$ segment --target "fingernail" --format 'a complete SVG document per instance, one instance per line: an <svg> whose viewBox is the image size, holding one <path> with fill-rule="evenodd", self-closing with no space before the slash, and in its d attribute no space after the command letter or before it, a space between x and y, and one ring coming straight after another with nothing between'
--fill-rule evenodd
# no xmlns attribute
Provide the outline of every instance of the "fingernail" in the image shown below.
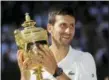
<svg viewBox="0 0 109 80"><path fill-rule="evenodd" d="M42 47L42 44L38 45L41 47Z"/></svg>

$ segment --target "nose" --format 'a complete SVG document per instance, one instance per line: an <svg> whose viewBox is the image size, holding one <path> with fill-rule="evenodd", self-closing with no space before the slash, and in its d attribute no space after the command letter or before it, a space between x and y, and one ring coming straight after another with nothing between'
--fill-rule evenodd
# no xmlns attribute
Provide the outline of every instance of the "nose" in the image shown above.
<svg viewBox="0 0 109 80"><path fill-rule="evenodd" d="M71 34L71 30L70 27L67 27L65 31L66 34Z"/></svg>

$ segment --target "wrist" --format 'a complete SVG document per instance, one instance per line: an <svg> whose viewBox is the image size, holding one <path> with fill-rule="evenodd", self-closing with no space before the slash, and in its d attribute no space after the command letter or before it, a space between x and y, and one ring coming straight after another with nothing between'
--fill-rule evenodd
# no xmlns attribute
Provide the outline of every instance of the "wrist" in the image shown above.
<svg viewBox="0 0 109 80"><path fill-rule="evenodd" d="M21 80L30 80L30 71L28 70L24 70L26 71L22 71L21 74Z"/></svg>
<svg viewBox="0 0 109 80"><path fill-rule="evenodd" d="M47 72L51 72L50 73L52 76L56 71L58 67L56 64L56 67L50 71Z"/></svg>
<svg viewBox="0 0 109 80"><path fill-rule="evenodd" d="M59 67L57 67L53 75L55 77L57 77L63 74L63 69Z"/></svg>

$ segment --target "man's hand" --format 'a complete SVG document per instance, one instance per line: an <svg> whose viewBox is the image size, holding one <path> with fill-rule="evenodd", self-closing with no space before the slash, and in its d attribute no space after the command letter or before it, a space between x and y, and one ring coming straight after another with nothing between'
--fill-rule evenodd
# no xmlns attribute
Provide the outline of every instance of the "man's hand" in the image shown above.
<svg viewBox="0 0 109 80"><path fill-rule="evenodd" d="M42 64L42 65L46 70L47 71L53 75L55 73L57 66L57 65L56 61L52 52L48 47L49 46L44 45L40 45L36 52L39 54L32 54L31 58L24 58L24 52L22 51L18 51L17 53L17 57L18 63L21 73L21 80L29 80L30 79L30 75L29 70L33 68L33 66L40 64ZM57 77L57 80L71 80L63 73L61 76Z"/></svg>
<svg viewBox="0 0 109 80"><path fill-rule="evenodd" d="M40 55L41 55L38 60L40 62L41 62L44 67L47 71L53 75L55 72L58 66L57 67L57 63L52 52L48 47L47 45L42 46L44 45L40 45L38 50L37 50L39 54ZM63 72L64 73L56 78L58 80L72 80Z"/></svg>
<svg viewBox="0 0 109 80"><path fill-rule="evenodd" d="M29 65L32 63L30 59L28 58L24 58L24 51L20 50L17 52L17 58L19 67L21 72L27 70L28 70L33 66Z"/></svg>
<svg viewBox="0 0 109 80"><path fill-rule="evenodd" d="M57 65L56 61L52 52L48 47L47 45L39 45L39 48L36 49L36 53L38 54L33 54L32 53L31 58L24 58L24 52L22 51L18 51L17 55L18 53L17 58L18 56L18 64L21 72L26 71L24 70L29 70L34 69L32 68L38 65L38 64L42 64L42 65L49 73L54 74L57 67Z"/></svg>
<svg viewBox="0 0 109 80"><path fill-rule="evenodd" d="M19 50L18 49L17 55L18 67L19 65L21 76L21 80L29 80L30 78L30 74L29 70L27 70L25 69L25 65L24 65L26 61L27 63L28 58L27 60L24 60L23 51Z"/></svg>
<svg viewBox="0 0 109 80"><path fill-rule="evenodd" d="M43 66L49 73L54 74L57 67L57 63L52 52L47 45L39 45L39 49L38 47L37 51L39 55L39 56L40 57L36 58L38 63L41 63Z"/></svg>

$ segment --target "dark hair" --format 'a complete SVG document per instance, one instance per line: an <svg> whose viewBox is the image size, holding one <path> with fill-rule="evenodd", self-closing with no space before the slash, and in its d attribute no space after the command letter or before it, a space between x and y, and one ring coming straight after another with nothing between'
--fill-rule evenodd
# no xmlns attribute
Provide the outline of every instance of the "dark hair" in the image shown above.
<svg viewBox="0 0 109 80"><path fill-rule="evenodd" d="M56 7L52 7L49 11L48 18L48 23L52 24L53 26L55 22L55 16L58 15L69 15L74 17L75 19L75 12L71 7L67 6L54 6Z"/></svg>

